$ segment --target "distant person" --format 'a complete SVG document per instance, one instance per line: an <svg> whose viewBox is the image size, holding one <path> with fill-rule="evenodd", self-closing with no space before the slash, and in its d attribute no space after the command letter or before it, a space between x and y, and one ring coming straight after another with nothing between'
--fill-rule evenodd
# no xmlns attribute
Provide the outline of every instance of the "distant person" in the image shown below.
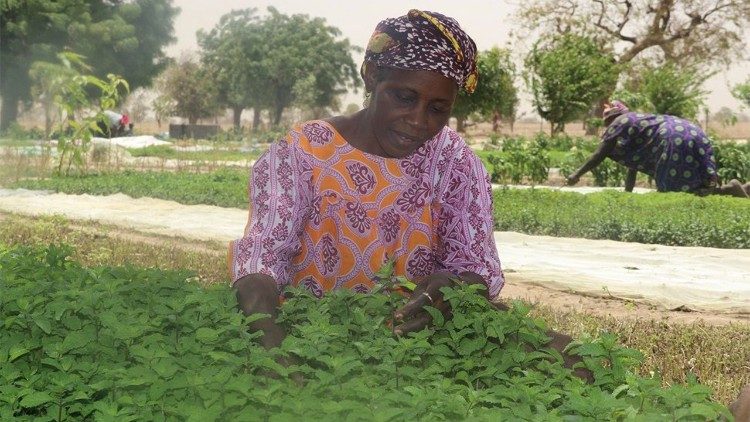
<svg viewBox="0 0 750 422"><path fill-rule="evenodd" d="M658 192L688 192L700 195L717 194L746 198L750 197L750 182L743 185L735 178L723 185L719 185L716 163L710 139L697 124L675 116L631 112L626 105L616 100L605 105L603 116L606 129L598 148L582 166L567 178L567 185L575 185L583 174L597 167L607 157L628 168L625 184L625 191L632 192L638 171L645 173L654 178Z"/></svg>
<svg viewBox="0 0 750 422"><path fill-rule="evenodd" d="M104 110L104 114L106 118L106 122L100 121L98 125L103 135L108 138L132 135L133 125L127 115L118 113L110 110Z"/></svg>

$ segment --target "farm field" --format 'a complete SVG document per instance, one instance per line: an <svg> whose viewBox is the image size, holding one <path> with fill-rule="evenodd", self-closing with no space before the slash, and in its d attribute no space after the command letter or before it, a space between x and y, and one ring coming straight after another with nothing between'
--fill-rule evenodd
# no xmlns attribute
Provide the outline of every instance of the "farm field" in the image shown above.
<svg viewBox="0 0 750 422"><path fill-rule="evenodd" d="M633 195L612 191L586 195L556 191L500 189L495 192L496 229L529 235L515 246L510 237L499 238L500 255L503 260L503 243L508 248L506 266L508 282L502 296L506 302L516 298L531 306L530 315L551 327L583 339L592 338L600 345L612 339L643 354L643 363L631 367L644 381L628 380L633 394L655 385L674 386L663 393L669 399L686 394L693 398L666 412L720 414L721 408L712 407L708 398L727 405L736 395L740 387L750 382L748 312L727 307L722 310L687 306L669 306L612 289L595 291L557 286L553 269L551 278L524 270L510 251L529 256L542 244L532 240L537 235L567 236L653 243L653 250L671 245L691 245L744 254L750 243L750 208L731 198L698 198L688 195L655 194ZM206 286L226 286L224 242L239 235L246 217L247 168L224 169L216 160L227 156L217 155L197 167L171 168L129 168L121 163L115 168L99 167L84 177L39 177L39 168L28 158L10 157L26 164L26 174L19 175L24 166L5 167L1 185L6 188L49 189L65 193L22 206L24 199L4 191L0 196L0 232L5 250L12 254L49 260L49 244L65 243L72 246L70 259L86 268L123 265L155 269L145 279L163 278ZM51 391L36 396L16 396L15 403L31 414L55 409ZM135 411L129 402L110 401L87 409L98 414ZM613 268L624 268L623 274L664 272L644 265L633 271L631 261L621 265L610 260L599 272L614 274ZM606 242L602 240L571 239L570 245L552 247L582 251L602 248L584 242ZM176 224L171 228L160 227L157 209L167 201L176 206L164 216ZM497 403L476 402L472 415L497 415ZM572 225L558 214L547 210L556 206L571 209L581 224ZM481 388L454 392L454 400L467 400L479 391L492 388L489 382ZM552 415L564 415L566 411L583 412L580 408L569 410L550 400L544 407ZM421 389L412 389L412 395L423 395L424 404L446 399ZM116 193L102 209L92 205L83 198L102 198ZM727 273L741 280L743 260L728 268ZM622 412L631 405L624 403L591 412ZM39 210L58 212L69 217L31 217ZM141 270L115 269L106 271L138 278ZM233 217L208 218L218 205ZM691 210L683 215L706 217L680 220L679 215L667 212L676 209ZM466 414L466 408L439 409L445 415ZM23 245L35 247L28 255L20 255L14 248ZM141 209L140 225L132 224L126 212L138 214ZM180 203L196 208L191 213L179 215ZM292 416L298 411L280 406L275 412ZM642 414L663 412L656 403L653 408L641 408ZM79 214L62 209L66 201L83 212ZM690 384L690 372L708 389ZM137 385L128 387L134 402L139 395ZM158 271L172 270L182 274L175 279ZM196 392L186 388L174 397L187 397ZM139 207L122 193L146 201ZM235 399L247 405L258 398L249 397ZM681 266L677 261L666 261L664 268ZM64 340L68 333L46 334ZM649 380L652 372L661 373L661 379ZM579 390L581 397L598 392ZM205 236L214 228L221 236ZM314 386L316 392L327 391L325 386ZM278 370L270 366L250 371ZM230 406L219 414L232 415ZM343 406L333 412L351 412ZM698 263L699 254L687 259ZM697 280L709 277L696 273ZM146 378L156 375L139 372ZM198 338L196 344L209 345ZM695 232L706 233L696 239ZM108 226L96 222L117 223ZM26 355L18 355L19 364Z"/></svg>
<svg viewBox="0 0 750 422"><path fill-rule="evenodd" d="M710 400L710 390L689 376L687 383L662 388L658 377L632 375L629 370L643 359L642 353L617 345L613 333L582 341L574 346L597 381L587 384L562 367L560 355L539 346L545 338L546 323L528 316L529 307L518 302L502 313L493 310L487 301L468 288L445 291L454 313L452 320L436 320L434 328L395 339L386 324L390 311L405 299L398 294L364 295L341 291L319 299L298 290L282 304L280 321L290 332L281 348L264 351L245 327L252 317L243 317L235 311L234 296L225 284L203 287L185 280L185 273L130 267L103 267L87 269L68 258L71 248L48 246L40 249L10 248L0 253L0 282L6 295L1 303L11 322L1 335L4 354L10 363L0 374L11 384L2 389L2 417L126 418L212 420L241 417L247 420L332 417L356 420L463 418L486 420L505 418L564 420L567 415L590 420L610 419L626 413L647 418L703 416L712 420L729 414L726 408ZM41 359L43 366L29 375L30 369ZM280 366L278 359L291 359L291 364ZM29 298L31 291L45 293Z"/></svg>

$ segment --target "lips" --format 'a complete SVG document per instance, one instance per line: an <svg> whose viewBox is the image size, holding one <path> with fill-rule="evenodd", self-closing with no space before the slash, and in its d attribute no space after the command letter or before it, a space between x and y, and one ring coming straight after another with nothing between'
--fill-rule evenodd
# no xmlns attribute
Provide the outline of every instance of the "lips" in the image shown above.
<svg viewBox="0 0 750 422"><path fill-rule="evenodd" d="M419 143L420 141L418 137L409 135L404 133L393 130L392 131L396 137L398 139L403 143L408 144Z"/></svg>

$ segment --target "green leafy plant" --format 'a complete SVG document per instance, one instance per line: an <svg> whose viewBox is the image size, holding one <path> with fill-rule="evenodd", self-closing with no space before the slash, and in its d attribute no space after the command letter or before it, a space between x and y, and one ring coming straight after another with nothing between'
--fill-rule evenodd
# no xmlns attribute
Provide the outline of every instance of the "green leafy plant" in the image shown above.
<svg viewBox="0 0 750 422"><path fill-rule="evenodd" d="M41 248L0 248L0 317L4 327L0 332L0 419L30 419L67 420L244 420L333 419L352 420L439 420L470 419L495 420L713 420L730 415L725 407L710 400L710 390L693 381L662 388L657 377L637 377L633 371L640 358L637 353L619 346L612 335L592 340L583 339L574 347L595 375L595 383L587 384L563 367L559 353L546 348L546 323L528 316L529 307L515 302L508 312L498 312L476 290L478 285L442 289L454 315L449 319L436 319L434 327L395 338L387 324L393 304L403 304L404 297L394 293L364 295L340 289L317 299L302 289L292 289L281 308L278 321L290 333L279 348L267 351L258 344L258 334L249 334L246 327L256 316L244 317L237 309L233 291L226 285L203 287L186 281L190 273L128 267L85 268L70 259L71 249L63 246ZM282 367L276 360L291 356L292 365ZM305 379L299 384L287 376L294 371Z"/></svg>

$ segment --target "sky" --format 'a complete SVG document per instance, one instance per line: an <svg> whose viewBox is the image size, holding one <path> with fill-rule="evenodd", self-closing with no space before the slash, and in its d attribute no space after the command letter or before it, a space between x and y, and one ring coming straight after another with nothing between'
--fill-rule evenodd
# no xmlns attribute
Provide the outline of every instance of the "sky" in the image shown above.
<svg viewBox="0 0 750 422"><path fill-rule="evenodd" d="M513 21L517 2L504 0L438 0L405 2L401 0L278 0L274 1L254 0L173 0L173 4L182 10L176 18L174 25L177 42L167 48L167 54L175 58L185 52L197 52L196 32L200 29L208 31L218 23L221 16L235 9L256 8L262 15L268 6L273 6L283 13L290 14L300 13L325 18L328 24L341 30L343 38L348 38L352 44L364 48L374 28L380 20L405 14L411 8L440 12L456 19L462 27L475 41L479 50L486 50L495 46L512 48L510 32L514 29ZM704 89L708 91L707 104L712 113L724 106L736 111L740 111L741 103L731 96L730 90L733 85L745 81L750 75L750 61L743 61L714 76L705 83ZM530 96L519 78L517 85L522 91L520 113L533 114ZM346 96L343 103L361 103L362 92ZM354 53L353 58L358 65L362 61L363 53ZM750 32L745 37L746 45L750 45Z"/></svg>

